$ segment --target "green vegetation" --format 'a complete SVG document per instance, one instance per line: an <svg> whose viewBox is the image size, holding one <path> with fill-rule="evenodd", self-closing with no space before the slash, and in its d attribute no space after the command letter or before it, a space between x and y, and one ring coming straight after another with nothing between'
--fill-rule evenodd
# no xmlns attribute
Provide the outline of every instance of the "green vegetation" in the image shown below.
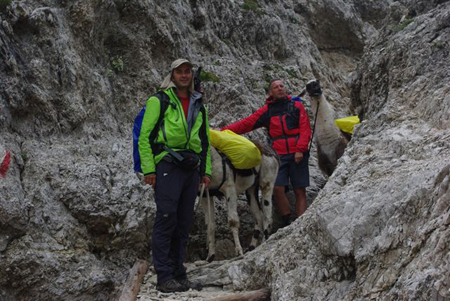
<svg viewBox="0 0 450 301"><path fill-rule="evenodd" d="M284 68L281 65L277 64L265 64L263 67L264 70L269 71L281 70Z"/></svg>
<svg viewBox="0 0 450 301"><path fill-rule="evenodd" d="M28 159L27 153L23 152L22 151L21 156L23 161L26 162Z"/></svg>
<svg viewBox="0 0 450 301"><path fill-rule="evenodd" d="M107 74L106 73L107 77L113 77L114 75L114 71L112 69L108 69Z"/></svg>
<svg viewBox="0 0 450 301"><path fill-rule="evenodd" d="M244 4L242 6L243 9L246 10L250 10L254 12L256 12L259 8L259 7L258 3L254 0L244 0Z"/></svg>
<svg viewBox="0 0 450 301"><path fill-rule="evenodd" d="M111 63L114 71L116 72L120 72L124 70L124 61L123 61L121 56L117 56L112 58Z"/></svg>
<svg viewBox="0 0 450 301"><path fill-rule="evenodd" d="M223 41L227 46L231 46L232 44L232 42L228 39L223 39Z"/></svg>
<svg viewBox="0 0 450 301"><path fill-rule="evenodd" d="M407 18L398 26L397 31L401 31L405 29L408 25L414 21L414 18Z"/></svg>
<svg viewBox="0 0 450 301"><path fill-rule="evenodd" d="M267 64L263 65L263 70L277 73L278 74L280 73L276 71L283 71L287 73L291 78L298 78L296 71L291 69L285 68L282 66L278 64ZM273 73L272 76L274 76ZM267 76L269 76L268 74Z"/></svg>
<svg viewBox="0 0 450 301"><path fill-rule="evenodd" d="M6 6L12 3L12 0L0 0L0 6Z"/></svg>
<svg viewBox="0 0 450 301"><path fill-rule="evenodd" d="M251 88L254 89L259 89L260 87L259 80L252 78L247 79L246 81Z"/></svg>
<svg viewBox="0 0 450 301"><path fill-rule="evenodd" d="M212 82L216 83L220 82L220 80L218 76L211 72L207 72L202 70L200 74L200 80L204 82Z"/></svg>
<svg viewBox="0 0 450 301"><path fill-rule="evenodd" d="M290 15L292 16L289 17L291 22L295 24L299 24L301 23L299 19L298 19L294 16Z"/></svg>
<svg viewBox="0 0 450 301"><path fill-rule="evenodd" d="M433 42L432 46L439 49L444 49L445 47L444 43L443 43L439 41L434 41L436 42Z"/></svg>
<svg viewBox="0 0 450 301"><path fill-rule="evenodd" d="M291 78L297 78L297 75L295 71L290 69L287 69L286 71L289 75Z"/></svg>
<svg viewBox="0 0 450 301"><path fill-rule="evenodd" d="M267 92L269 88L270 80L271 82L272 78L269 74L265 74L264 76L264 80L265 84L263 86L264 90Z"/></svg>

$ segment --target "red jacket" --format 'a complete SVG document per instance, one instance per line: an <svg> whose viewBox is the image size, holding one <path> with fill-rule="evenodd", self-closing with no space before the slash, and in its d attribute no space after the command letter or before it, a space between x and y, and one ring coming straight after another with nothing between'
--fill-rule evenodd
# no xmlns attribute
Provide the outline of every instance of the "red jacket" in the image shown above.
<svg viewBox="0 0 450 301"><path fill-rule="evenodd" d="M268 98L264 106L251 115L241 120L222 128L223 131L227 129L239 134L243 134L263 126L269 129L269 134L272 140L272 147L279 155L288 154L299 152L303 153L307 151L311 135L311 131L310 127L309 118L302 103L299 101L292 100L289 94L287 99L275 100Z"/></svg>

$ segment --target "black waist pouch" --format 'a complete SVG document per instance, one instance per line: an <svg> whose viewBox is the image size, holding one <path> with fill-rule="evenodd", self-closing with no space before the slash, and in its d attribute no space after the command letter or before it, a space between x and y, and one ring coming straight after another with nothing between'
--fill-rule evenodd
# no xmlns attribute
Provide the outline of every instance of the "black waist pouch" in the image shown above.
<svg viewBox="0 0 450 301"><path fill-rule="evenodd" d="M176 165L186 170L193 170L197 169L200 165L200 160L199 156L195 153L191 151L180 151L176 152L171 149L166 147L166 149L169 153L172 160Z"/></svg>

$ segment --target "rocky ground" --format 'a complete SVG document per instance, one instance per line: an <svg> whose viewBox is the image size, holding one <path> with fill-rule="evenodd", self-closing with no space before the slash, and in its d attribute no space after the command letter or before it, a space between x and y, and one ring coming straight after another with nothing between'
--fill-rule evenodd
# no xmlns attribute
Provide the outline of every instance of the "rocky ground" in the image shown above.
<svg viewBox="0 0 450 301"><path fill-rule="evenodd" d="M156 274L151 267L145 278L139 294L137 300L143 301L166 300L187 300L192 301L211 300L218 298L237 294L230 288L218 286L209 286L205 287L200 291L192 290L192 289L186 292L178 293L162 293L156 290ZM187 264L189 274L191 272L205 269L213 269L229 261L223 261L215 263L209 263L205 261L197 261L199 262Z"/></svg>

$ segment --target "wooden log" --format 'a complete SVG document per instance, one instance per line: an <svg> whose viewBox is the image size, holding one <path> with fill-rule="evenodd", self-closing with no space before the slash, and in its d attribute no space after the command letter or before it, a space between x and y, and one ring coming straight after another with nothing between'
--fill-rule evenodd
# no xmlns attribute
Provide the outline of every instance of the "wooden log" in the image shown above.
<svg viewBox="0 0 450 301"><path fill-rule="evenodd" d="M265 288L262 289L248 292L244 293L235 294L221 297L207 300L208 301L269 301L270 299L271 293L269 289Z"/></svg>
<svg viewBox="0 0 450 301"><path fill-rule="evenodd" d="M146 273L148 268L148 264L146 260L138 259L135 263L130 271L126 281L123 288L119 301L135 301L139 292L141 284Z"/></svg>

